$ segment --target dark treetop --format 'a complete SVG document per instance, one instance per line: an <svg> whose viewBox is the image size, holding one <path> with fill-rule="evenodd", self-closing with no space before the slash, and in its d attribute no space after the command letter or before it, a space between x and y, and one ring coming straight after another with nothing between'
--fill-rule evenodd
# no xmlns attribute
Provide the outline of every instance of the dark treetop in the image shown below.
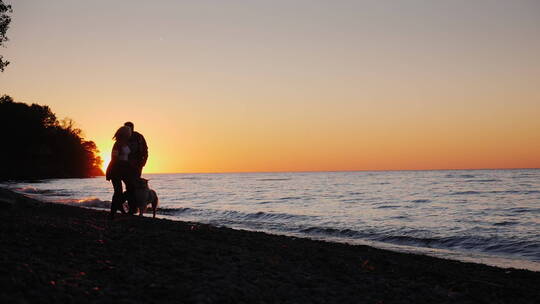
<svg viewBox="0 0 540 304"><path fill-rule="evenodd" d="M59 121L48 106L34 104L30 105L13 101L11 97L5 95L0 98L0 158L0 180L15 179L34 179L72 177L88 177L104 174L100 168L102 161L98 155L97 147L93 141L87 141L82 138L82 131L73 126L73 121L68 119Z"/></svg>
<svg viewBox="0 0 540 304"><path fill-rule="evenodd" d="M6 33L9 27L10 21L11 23L11 17L7 14L12 12L12 9L10 5L4 4L2 0L0 0L0 48L8 39ZM9 63L8 61L4 61L2 56L0 54L0 72L4 71L4 69Z"/></svg>

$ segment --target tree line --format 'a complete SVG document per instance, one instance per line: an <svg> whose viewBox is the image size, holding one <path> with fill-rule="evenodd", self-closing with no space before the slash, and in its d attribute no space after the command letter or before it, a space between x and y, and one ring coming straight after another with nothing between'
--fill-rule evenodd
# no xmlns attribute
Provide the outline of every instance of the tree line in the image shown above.
<svg viewBox="0 0 540 304"><path fill-rule="evenodd" d="M59 121L56 116L47 105L29 104L14 101L10 96L5 95L0 98L0 143L0 180L10 180L57 178L86 177L103 175L101 168L102 162L96 144L92 141L85 140L82 136L82 131L74 126L74 122L69 119Z"/></svg>
<svg viewBox="0 0 540 304"><path fill-rule="evenodd" d="M9 14L12 13L12 9L11 5L6 4L1 0L0 1L0 47L4 45L4 43L9 40L8 39L6 35L6 33L9 27L10 21L11 23L11 18ZM5 67L9 64L9 61L4 60L2 55L0 55L0 72L3 72Z"/></svg>

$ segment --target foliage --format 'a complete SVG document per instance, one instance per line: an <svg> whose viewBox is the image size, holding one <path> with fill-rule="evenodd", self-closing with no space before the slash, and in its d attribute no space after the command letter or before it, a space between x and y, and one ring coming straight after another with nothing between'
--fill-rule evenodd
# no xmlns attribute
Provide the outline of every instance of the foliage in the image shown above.
<svg viewBox="0 0 540 304"><path fill-rule="evenodd" d="M69 119L59 121L48 106L35 104L30 105L13 101L11 97L5 95L0 98L0 131L2 146L0 150L0 180L11 179L32 179L70 177L84 177L104 175L100 168L102 161L98 154L98 150L94 142L84 140L80 129L74 127L74 122Z"/></svg>
<svg viewBox="0 0 540 304"><path fill-rule="evenodd" d="M10 21L11 23L11 18L8 13L12 13L12 9L11 5L4 4L2 0L0 0L0 46L4 46L3 45L8 39L6 33L9 27ZM3 72L5 67L9 64L9 62L4 60L2 56L0 54L0 72Z"/></svg>

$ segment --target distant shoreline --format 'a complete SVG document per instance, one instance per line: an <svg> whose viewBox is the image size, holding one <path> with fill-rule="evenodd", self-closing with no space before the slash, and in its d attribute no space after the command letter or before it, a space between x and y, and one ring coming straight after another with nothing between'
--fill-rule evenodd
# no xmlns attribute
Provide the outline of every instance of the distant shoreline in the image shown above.
<svg viewBox="0 0 540 304"><path fill-rule="evenodd" d="M351 173L390 172L422 172L445 171L508 171L531 170L540 170L540 168L481 168L479 169L415 169L393 170L332 170L324 171L326 170L304 171L244 171L210 172L164 172L156 173L158 172L147 173L143 172L143 175L157 175L180 174L261 174L284 173ZM0 179L0 182L39 182L40 180L55 179L87 178L105 177L105 174L100 175L73 177L42 177L19 179Z"/></svg>
<svg viewBox="0 0 540 304"><path fill-rule="evenodd" d="M267 174L276 173L331 173L364 172L420 172L427 171L425 172L438 171L491 171L506 170L510 171L525 170L540 170L540 168L480 168L478 169L414 169L392 170L325 170L303 171L244 171L210 172L165 172L155 173L157 172L149 173L143 173L143 175L166 174L252 174L256 174L263 173Z"/></svg>
<svg viewBox="0 0 540 304"><path fill-rule="evenodd" d="M475 302L536 303L540 298L540 272L499 268L478 264L454 261L413 254L397 253L365 246L356 246L216 227L202 224L128 216L120 216L113 222L109 221L107 212L41 202L5 189L0 189L0 244L2 269L0 298L6 301L106 301L158 302L167 301L178 301L190 303L278 302L325 303L371 302L398 303L448 303Z"/></svg>

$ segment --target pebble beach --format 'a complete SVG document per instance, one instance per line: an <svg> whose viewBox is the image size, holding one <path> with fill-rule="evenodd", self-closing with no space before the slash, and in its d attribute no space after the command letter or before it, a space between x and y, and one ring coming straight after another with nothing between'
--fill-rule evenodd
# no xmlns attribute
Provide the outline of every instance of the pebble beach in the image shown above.
<svg viewBox="0 0 540 304"><path fill-rule="evenodd" d="M196 223L122 215L110 222L108 212L38 201L5 189L0 189L0 302L5 303L276 303L540 303L540 272L492 267L486 265L447 260L427 256L387 251L366 246L335 243L226 228Z"/></svg>

